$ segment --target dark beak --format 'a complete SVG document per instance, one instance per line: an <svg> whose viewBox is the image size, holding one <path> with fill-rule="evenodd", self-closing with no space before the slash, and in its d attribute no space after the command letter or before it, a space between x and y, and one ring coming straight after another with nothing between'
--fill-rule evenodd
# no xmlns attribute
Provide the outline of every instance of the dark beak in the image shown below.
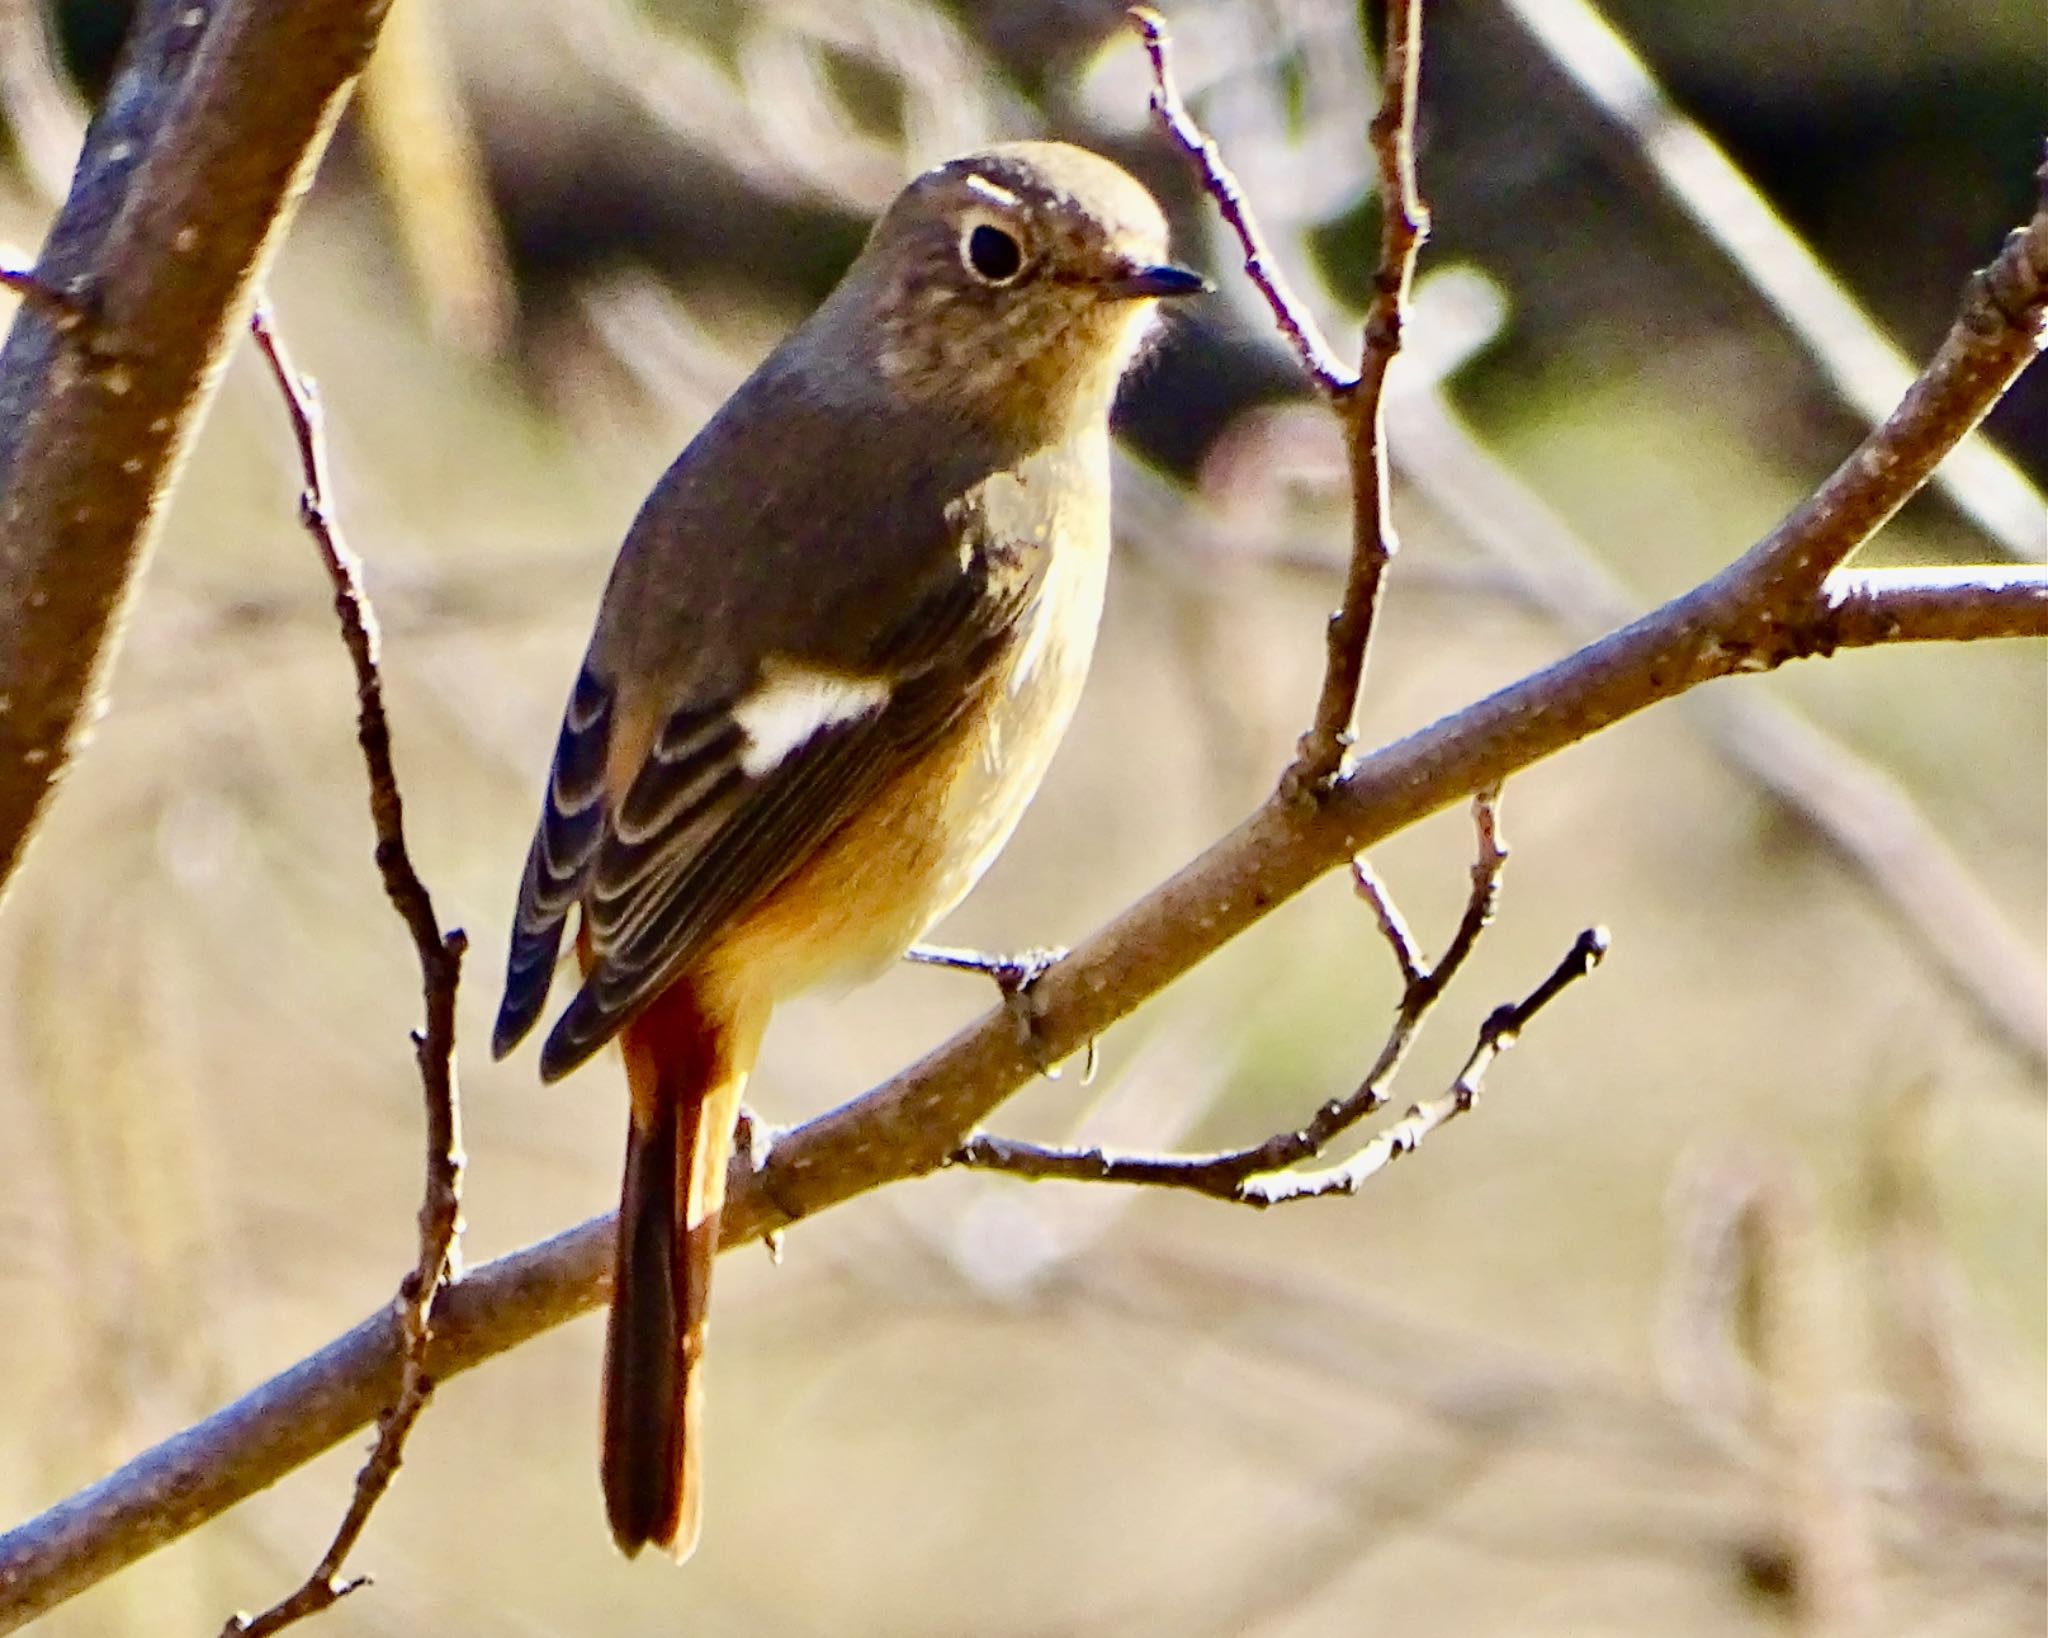
<svg viewBox="0 0 2048 1638"><path fill-rule="evenodd" d="M1113 297L1162 299L1186 297L1207 292L1213 288L1208 281L1196 272L1175 264L1135 265L1123 276L1106 281L1103 286L1104 293Z"/></svg>

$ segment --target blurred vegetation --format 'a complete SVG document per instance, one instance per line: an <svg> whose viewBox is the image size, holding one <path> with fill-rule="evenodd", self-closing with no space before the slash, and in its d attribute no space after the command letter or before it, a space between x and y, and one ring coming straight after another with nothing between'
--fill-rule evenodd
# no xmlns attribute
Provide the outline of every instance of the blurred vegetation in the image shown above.
<svg viewBox="0 0 2048 1638"><path fill-rule="evenodd" d="M1438 1089L1488 1008L1527 987L1585 922L1613 926L1616 954L1497 1070L1482 1108L1357 1199L1257 1217L1195 1202L951 1176L859 1202L721 1275L706 1546L683 1575L613 1558L594 1486L598 1326L582 1322L445 1389L360 1555L379 1583L323 1619L331 1633L2016 1633L2043 1629L2047 1214L2041 1069L1993 1043L1863 886L1667 709L1514 782L1506 911L1413 1070L1415 1094ZM387 684L422 871L478 947L464 999L471 1262L612 1204L623 1108L608 1067L544 1092L528 1059L486 1061L492 980L547 747L609 556L647 484L708 410L845 264L867 216L915 166L986 137L1049 129L1116 153L1176 203L1188 254L1226 272L1230 257L1144 118L1144 71L1112 4L1051 0L931 7L909 0L399 0L405 61L378 67L273 281L280 319L327 400L345 515L385 621ZM417 1178L412 963L372 870L346 668L305 540L281 409L246 357L206 429L134 617L104 719L0 919L0 1519L28 1515L296 1358L384 1300L410 1255ZM1474 425L1645 601L1710 573L1813 485L1857 434L1781 327L1482 0L1432 4L1422 174L1438 228L1424 267L1480 270L1506 305L1501 334L1452 384ZM1340 539L1317 435L1252 410L1299 390L1241 287L1169 336L1128 403L1129 440L1230 533L1284 510L1301 550L1196 552L1180 487L1131 515L1084 715L1016 844L945 936L1000 948L1076 939L1244 813L1282 764L1311 704ZM1938 337L1961 279L2027 211L2047 106L2037 5L1612 2L1608 14L1909 348ZM1336 881L1286 909L1107 1039L1101 1081L1042 1084L1006 1112L1012 1130L1184 1145L1261 1136L1356 1080L1396 990L1369 920ZM2048 910L2048 696L2038 649L1863 654L1754 682L1893 772L2001 904L2038 971ZM1357 294L1372 217L1357 17L1333 0L1192 0L1173 9L1186 89L1335 312ZM1392 737L1561 652L1561 634L1473 573L1470 544L1412 496L1364 734ZM51 1634L205 1632L302 1575L344 1504L351 1448L51 1618ZM848 1097L985 1005L973 983L912 970L781 1018L753 1097L785 1121ZM47 217L62 83L27 117L37 66L16 7L6 82L16 164L0 181L0 240L33 245ZM1376 857L1427 942L1445 937L1464 895L1468 831L1446 815ZM1878 543L1885 559L1976 559L1987 549L1940 501L1924 501ZM65 81L103 82L119 8L87 0L57 17ZM2048 478L2048 379L2038 369L1994 424L2037 480Z"/></svg>

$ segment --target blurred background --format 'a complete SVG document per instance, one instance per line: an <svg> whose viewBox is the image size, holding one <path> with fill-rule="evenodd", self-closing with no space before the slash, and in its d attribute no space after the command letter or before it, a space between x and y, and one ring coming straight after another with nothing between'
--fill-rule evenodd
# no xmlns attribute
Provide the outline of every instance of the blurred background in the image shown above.
<svg viewBox="0 0 2048 1638"><path fill-rule="evenodd" d="M615 1559L594 1483L599 1322L586 1318L442 1389L357 1557L378 1583L322 1619L329 1634L2017 1634L2044 1632L2048 690L2036 646L1856 653L1667 705L1513 782L1505 910L1396 1091L1398 1103L1442 1091L1488 1009L1531 988L1585 924L1611 926L1615 952L1496 1068L1481 1106L1358 1197L1258 1215L1193 1200L952 1175L874 1195L721 1268L705 1546L685 1573ZM990 138L1050 131L1112 152L1174 203L1179 245L1223 290L1175 327L1127 398L1117 566L1098 665L1076 729L1015 845L942 936L995 949L1075 941L1227 828L1267 793L1309 714L1344 545L1341 454L1145 107L1146 69L1114 6L1089 0L403 0L271 285L283 330L327 401L343 518L385 622L386 679L416 854L444 915L475 940L462 1006L472 1264L612 1205L624 1109L609 1059L555 1089L483 1052L512 895L557 717L610 556L646 487L699 422L856 251L866 219L916 168ZM1972 0L1612 0L1600 20L1570 0L1433 0L1419 153L1436 223L1394 423L1404 546L1372 667L1362 738L1378 744L1467 702L1720 567L1825 475L1897 383L1799 244L1915 359L1943 333L1962 280L2030 210L2048 103L2039 7ZM129 627L109 706L0 919L0 1522L26 1517L300 1357L385 1302L411 1257L419 1146L413 958L374 876L348 673L308 541L281 406L245 348L204 433ZM1158 1148L1254 1141L1356 1084L1389 1022L1397 975L1340 874L1106 1037L1098 1078L1040 1083L1002 1112L1002 1131ZM1183 85L1346 351L1373 257L1370 22L1334 0L1184 0L1172 8ZM50 1634L200 1633L294 1585L329 1539L362 1448L358 1440L46 1620ZM0 8L0 240L38 242L126 23L122 5L12 0ZM988 1004L975 980L908 969L781 1015L751 1097L770 1120L797 1121L872 1084ZM1992 424L2011 457L1908 509L1869 560L1956 563L2042 553L2048 380L2038 369ZM1465 898L1470 826L1448 813L1373 855L1429 949L1440 949ZM1762 217L1688 117L1763 190Z"/></svg>

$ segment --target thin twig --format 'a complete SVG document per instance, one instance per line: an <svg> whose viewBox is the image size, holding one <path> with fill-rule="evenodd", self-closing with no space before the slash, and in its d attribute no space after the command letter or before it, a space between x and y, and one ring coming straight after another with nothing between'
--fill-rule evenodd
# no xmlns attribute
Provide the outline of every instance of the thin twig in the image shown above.
<svg viewBox="0 0 2048 1638"><path fill-rule="evenodd" d="M1179 1188L1228 1202L1261 1208L1336 1195L1351 1195L1443 1125L1474 1107L1491 1063L1512 1046L1535 1015L1573 983L1589 975L1605 956L1610 940L1605 928L1585 929L1550 974L1521 1001L1497 1008L1483 1023L1472 1051L1445 1094L1417 1105L1343 1161L1328 1167L1304 1171L1291 1169L1313 1137L1333 1125L1340 1131L1385 1104L1384 1093L1370 1079L1353 1098L1326 1105L1301 1133L1281 1134L1254 1148L1205 1157L1149 1157L1112 1154L1101 1149L1063 1150L984 1135L972 1139L953 1159L952 1164L1040 1180L1053 1179ZM1281 1166L1262 1164L1277 1157Z"/></svg>
<svg viewBox="0 0 2048 1638"><path fill-rule="evenodd" d="M1245 272L1270 309L1276 323L1308 375L1325 397L1335 400L1355 387L1357 378L1329 344L1312 314L1295 294L1266 241L1238 181L1214 142L1195 122L1184 101L1172 71L1170 35L1164 18L1149 6L1132 6L1127 14L1142 40L1153 70L1152 109L1169 137L1195 167L1204 189L1240 242Z"/></svg>
<svg viewBox="0 0 2048 1638"><path fill-rule="evenodd" d="M1369 906L1399 968L1405 986L1411 989L1425 980L1427 969L1407 922L1388 889L1365 858L1361 856L1352 860L1351 871L1355 895Z"/></svg>
<svg viewBox="0 0 2048 1638"><path fill-rule="evenodd" d="M299 513L333 585L335 607L357 682L358 739L368 776L376 862L387 893L413 939L421 970L425 1026L412 1036L426 1110L426 1161L417 1259L394 1300L394 1318L402 1336L403 1360L397 1394L382 1414L376 1445L358 1474L349 1506L321 1562L294 1592L255 1618L237 1614L224 1626L223 1638L272 1634L331 1605L369 1582L365 1575L342 1579L340 1571L401 1464L404 1444L434 1390L427 1368L434 1304L444 1282L460 1278L457 1256L463 1164L454 1055L455 1000L467 937L457 928L443 934L429 893L410 859L378 664L379 631L361 580L361 562L345 543L334 514L320 402L314 383L293 367L265 303L256 303L250 330L287 405L304 477Z"/></svg>
<svg viewBox="0 0 2048 1638"><path fill-rule="evenodd" d="M1609 949L1609 936L1603 927L1584 929L1551 973L1521 1001L1498 1008L1482 1023L1475 1046L1446 1094L1411 1108L1397 1123L1377 1134L1349 1159L1329 1168L1307 1172L1291 1172L1249 1180L1243 1195L1247 1204L1266 1206L1306 1199L1353 1194L1395 1160L1413 1151L1429 1134L1475 1105L1486 1073L1496 1059L1514 1045L1531 1020L1571 984L1590 975Z"/></svg>
<svg viewBox="0 0 2048 1638"><path fill-rule="evenodd" d="M1594 966L1605 949L1605 933L1587 932L1547 982L1518 1006L1499 1008L1486 1022L1472 1056L1447 1097L1460 1108L1423 1105L1339 1167L1301 1175L1289 1170L1323 1154L1336 1139L1385 1106L1391 1084L1432 1010L1467 961L1497 910L1507 850L1499 825L1497 790L1475 796L1473 814L1477 845L1466 906L1450 942L1435 964L1426 963L1390 893L1362 860L1354 861L1353 878L1401 972L1404 986L1393 1024L1372 1066L1352 1093L1323 1104L1305 1125L1243 1148L1201 1156L1116 1155L1100 1148L1060 1149L980 1134L969 1140L949 1163L963 1168L1001 1171L1036 1179L1054 1178L1182 1188L1235 1203L1263 1206L1322 1193L1348 1192L1472 1101L1486 1068L1528 1019L1569 982Z"/></svg>
<svg viewBox="0 0 2048 1638"><path fill-rule="evenodd" d="M1344 597L1326 630L1326 669L1310 727L1280 785L1289 801L1313 800L1330 785L1348 748L1386 570L1399 546L1391 516L1383 405L1387 374L1400 349L1416 261L1430 225L1414 174L1414 131L1421 52L1421 0L1405 0L1391 19L1383 65L1381 103L1370 125L1383 205L1381 252L1356 375L1339 363L1313 318L1287 283L1234 176L1216 145L1193 120L1173 76L1167 27L1157 12L1140 5L1128 13L1143 42L1153 69L1152 108L1169 136L1195 167L1208 194L1240 242L1245 270L1310 377L1345 425L1353 486L1354 544Z"/></svg>
<svg viewBox="0 0 2048 1638"><path fill-rule="evenodd" d="M1414 137L1421 55L1421 0L1406 0L1388 13L1380 105L1369 128L1379 174L1382 220L1380 259L1364 329L1358 383L1334 402L1346 426L1352 482L1353 543L1344 596L1327 629L1325 673L1311 725L1280 788L1292 799L1314 798L1329 786L1349 747L1384 580L1399 543L1392 517L1385 412L1386 378L1401 349L1416 262L1429 230L1429 214L1419 195L1415 172Z"/></svg>

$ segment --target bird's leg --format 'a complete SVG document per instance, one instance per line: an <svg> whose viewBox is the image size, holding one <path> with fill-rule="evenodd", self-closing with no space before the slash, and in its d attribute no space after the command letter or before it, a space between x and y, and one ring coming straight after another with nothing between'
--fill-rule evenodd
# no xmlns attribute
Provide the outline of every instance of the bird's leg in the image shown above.
<svg viewBox="0 0 2048 1638"><path fill-rule="evenodd" d="M1030 1052L1041 1074L1050 1079L1058 1079L1058 1066L1047 1059L1038 1029L1039 1011L1033 993L1041 977L1068 954L1066 947L1039 947L1002 955L952 947L918 944L908 950L904 959L921 964L980 974L994 982L1019 1032L1021 1044ZM1083 1084L1093 1080L1096 1059L1095 1042L1091 1039L1087 1045Z"/></svg>

